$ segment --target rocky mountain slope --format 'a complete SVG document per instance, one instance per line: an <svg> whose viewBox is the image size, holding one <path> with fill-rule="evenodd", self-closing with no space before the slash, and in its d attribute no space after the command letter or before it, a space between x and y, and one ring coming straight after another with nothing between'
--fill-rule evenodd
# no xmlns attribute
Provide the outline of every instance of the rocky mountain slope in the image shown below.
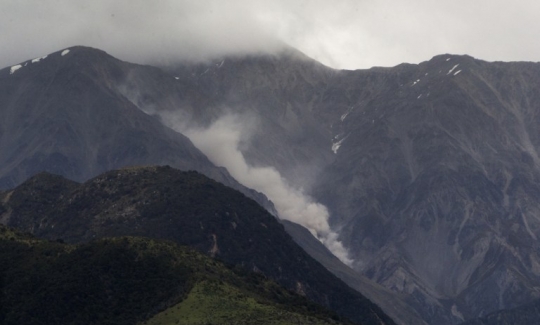
<svg viewBox="0 0 540 325"><path fill-rule="evenodd" d="M195 251L172 243L144 238L126 237L104 239L81 245L71 245L37 239L0 225L0 324L70 324L74 323L95 324L193 324L211 323L246 324L260 323L269 324L342 324L335 315L259 275L228 267L217 261Z"/></svg>
<svg viewBox="0 0 540 325"><path fill-rule="evenodd" d="M330 209L331 223L355 261L354 268L391 290L408 295L407 302L420 313L428 323L452 324L503 308L511 308L531 301L540 295L538 243L538 164L540 89L540 65L533 63L489 63L466 56L441 55L421 64L353 71L333 71L299 56L291 55L229 59L209 65L166 69L186 83L203 85L213 102L205 108L215 117L215 110L224 107L241 115L246 113L261 116L248 144L241 149L251 164L271 165ZM302 140L295 137L296 133L307 135Z"/></svg>
<svg viewBox="0 0 540 325"><path fill-rule="evenodd" d="M108 172L81 184L47 173L38 174L13 190L1 193L0 221L9 226L52 240L61 239L69 243L81 243L105 237L130 236L140 236L171 240L183 245L191 246L204 253L245 269L263 274L290 289L360 324L395 324L377 306L339 280L302 250L285 231L277 219L252 200L238 192L195 172L184 172L168 167L139 167Z"/></svg>
<svg viewBox="0 0 540 325"><path fill-rule="evenodd" d="M540 323L540 300L533 301L534 302L511 309L503 310L491 313L481 318L468 321L463 323L462 325L519 325L536 324Z"/></svg>
<svg viewBox="0 0 540 325"><path fill-rule="evenodd" d="M356 255L357 269L388 288L407 293L429 307L423 310L439 320L434 306L442 306L458 319L474 317L494 310L516 306L530 301L539 295L538 250L538 208L534 202L539 192L536 183L539 175L536 150L540 139L537 125L539 102L540 65L529 63L487 63L467 57L440 56L417 66L395 67L393 78L386 82L388 89L381 96L360 100L358 110L354 110L340 123L344 138L334 163L324 172L316 195L334 211L340 211L342 232L347 244ZM433 301L425 304L426 295Z"/></svg>
<svg viewBox="0 0 540 325"><path fill-rule="evenodd" d="M331 272L354 289L360 292L377 305L384 307L384 312L399 324L404 324L427 325L426 321L412 308L406 302L407 296L403 294L399 295L392 291L381 286L362 275L343 263L335 256L305 228L300 225L283 219L281 222L285 227L286 231L291 235L296 243L301 247L311 256L325 267Z"/></svg>

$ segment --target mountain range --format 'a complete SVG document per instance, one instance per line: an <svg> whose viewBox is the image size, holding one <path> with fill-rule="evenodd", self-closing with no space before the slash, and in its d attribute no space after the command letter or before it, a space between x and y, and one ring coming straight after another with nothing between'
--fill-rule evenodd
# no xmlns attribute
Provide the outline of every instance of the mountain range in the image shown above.
<svg viewBox="0 0 540 325"><path fill-rule="evenodd" d="M362 291L401 324L411 323L409 316L429 324L455 324L501 310L526 305L540 298L539 216L538 194L540 130L538 126L540 64L524 62L486 62L467 56L441 55L423 63L352 71L330 69L289 48L278 55L257 55L226 57L203 63L180 62L148 66L125 63L95 49L75 47L0 70L0 187L11 189L39 171L48 171L81 183L105 171L131 165L168 165L185 170L196 170L247 195L276 215L295 223L283 222L292 237L324 265L356 289ZM315 236L330 250L316 245ZM34 223L27 231L40 230ZM332 260L329 251L341 258Z"/></svg>

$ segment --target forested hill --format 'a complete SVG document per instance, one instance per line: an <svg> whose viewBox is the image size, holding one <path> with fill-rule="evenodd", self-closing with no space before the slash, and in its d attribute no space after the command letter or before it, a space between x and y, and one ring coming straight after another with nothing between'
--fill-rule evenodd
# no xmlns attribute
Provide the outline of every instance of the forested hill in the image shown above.
<svg viewBox="0 0 540 325"><path fill-rule="evenodd" d="M170 240L193 247L202 252L248 270L258 272L313 301L331 309L340 315L362 324L394 324L375 304L339 280L300 248L285 231L277 219L254 201L236 191L195 172L184 172L168 167L136 167L107 172L82 184L67 180L59 176L43 173L39 174L12 190L0 194L0 222L35 235L52 240L61 239L69 243L82 243L105 237L138 236Z"/></svg>
<svg viewBox="0 0 540 325"><path fill-rule="evenodd" d="M0 224L0 324L141 324L255 324L347 324L334 314L258 274L231 267L186 247L181 247L174 243L144 238L128 237L104 239L85 244L71 245L55 241L40 240L28 234L23 234Z"/></svg>

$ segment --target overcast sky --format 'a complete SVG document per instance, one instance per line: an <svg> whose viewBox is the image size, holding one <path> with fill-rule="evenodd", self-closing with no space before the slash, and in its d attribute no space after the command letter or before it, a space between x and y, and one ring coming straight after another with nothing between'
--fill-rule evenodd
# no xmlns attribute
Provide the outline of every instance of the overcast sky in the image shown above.
<svg viewBox="0 0 540 325"><path fill-rule="evenodd" d="M73 45L86 45L100 48L121 59L143 63L147 63L157 59L193 59L251 52L270 52L279 50L283 42L297 48L312 57L331 67L353 69L377 66L393 66L403 62L418 63L442 53L467 54L489 61L540 61L540 18L540 1L526 0L462 0L444 1L422 0L275 0L271 1L253 0L116 0L0 0L0 66L5 67Z"/></svg>

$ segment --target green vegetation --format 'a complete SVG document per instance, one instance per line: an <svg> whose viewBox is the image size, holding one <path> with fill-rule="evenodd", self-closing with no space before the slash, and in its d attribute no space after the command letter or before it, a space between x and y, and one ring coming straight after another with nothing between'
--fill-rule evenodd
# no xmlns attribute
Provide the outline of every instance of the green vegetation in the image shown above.
<svg viewBox="0 0 540 325"><path fill-rule="evenodd" d="M0 225L0 324L144 324L298 324L337 324L335 316L301 297L280 287L263 276L231 268L213 259L188 248L178 246L171 242L132 237L124 237L98 240L87 244L70 245L55 241L40 240Z"/></svg>
<svg viewBox="0 0 540 325"><path fill-rule="evenodd" d="M337 324L337 322L326 319L322 319L289 311L254 296L226 283L211 281L202 281L197 283L184 301L158 314L143 325L204 324L270 324L274 325L297 324Z"/></svg>

